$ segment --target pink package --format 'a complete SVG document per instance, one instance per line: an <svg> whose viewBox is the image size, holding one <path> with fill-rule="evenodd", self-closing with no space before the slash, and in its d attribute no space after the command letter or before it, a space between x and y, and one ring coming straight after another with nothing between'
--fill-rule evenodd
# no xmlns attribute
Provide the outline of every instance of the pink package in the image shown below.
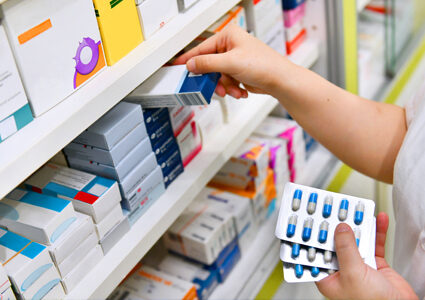
<svg viewBox="0 0 425 300"><path fill-rule="evenodd" d="M286 28L290 28L291 27L305 16L306 3L305 2L295 8L290 10L285 10L283 14L284 14L284 25Z"/></svg>

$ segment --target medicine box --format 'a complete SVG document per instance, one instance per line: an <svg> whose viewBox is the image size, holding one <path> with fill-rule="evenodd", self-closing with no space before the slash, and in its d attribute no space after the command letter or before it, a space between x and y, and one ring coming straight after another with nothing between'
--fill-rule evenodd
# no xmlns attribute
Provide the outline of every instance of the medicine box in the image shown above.
<svg viewBox="0 0 425 300"><path fill-rule="evenodd" d="M84 172L49 163L40 169L25 182L25 186L29 189L33 191L61 198L67 199L72 201L75 210L88 215L92 216L95 223L100 222L109 212L111 208L121 201L118 185L115 181L86 173Z"/></svg>
<svg viewBox="0 0 425 300"><path fill-rule="evenodd" d="M143 180L138 183L128 194L128 196L124 197L121 203L122 207L131 212L135 209L141 205L143 209L147 208L150 204L158 195L162 194L165 189L163 182L163 177L160 166L156 166L152 172ZM152 193L155 189L156 193Z"/></svg>
<svg viewBox="0 0 425 300"><path fill-rule="evenodd" d="M79 245L92 234L95 232L94 225L91 217L87 215L76 212L76 221L71 224L64 232L48 249L52 258L56 265L60 265L64 260L72 254L77 247Z"/></svg>
<svg viewBox="0 0 425 300"><path fill-rule="evenodd" d="M6 270L3 266L0 266L0 293L2 294L7 290L10 288L11 284L8 277Z"/></svg>
<svg viewBox="0 0 425 300"><path fill-rule="evenodd" d="M85 160L92 161L111 166L117 166L122 159L133 149L147 137L146 129L143 122L138 125L129 133L123 138L110 150L106 150L88 145L81 144L73 142L69 144L63 149L65 154L69 157L72 157Z"/></svg>
<svg viewBox="0 0 425 300"><path fill-rule="evenodd" d="M226 27L231 24L237 25L246 31L247 29L245 10L242 6L235 6L222 17L218 20L205 31L201 34L200 38L205 39L210 37L216 33L220 32Z"/></svg>
<svg viewBox="0 0 425 300"><path fill-rule="evenodd" d="M282 0L282 5L284 10L291 10L296 8L306 2L304 1L306 0Z"/></svg>
<svg viewBox="0 0 425 300"><path fill-rule="evenodd" d="M285 9L285 6L284 9L284 24L286 28L290 28L294 24L301 20L305 17L306 7L306 3L304 2L302 3L296 7L291 9Z"/></svg>
<svg viewBox="0 0 425 300"><path fill-rule="evenodd" d="M130 226L129 219L125 217L123 217L120 222L105 235L99 243L102 248L102 250L105 255L111 250L114 245L118 243L121 238L128 232L130 231Z"/></svg>
<svg viewBox="0 0 425 300"><path fill-rule="evenodd" d="M124 289L128 292L133 294L138 297L148 300L165 299L170 299L193 300L198 299L196 290L194 284L183 280L163 272L159 271L147 266L143 266L135 272L121 284L120 289Z"/></svg>
<svg viewBox="0 0 425 300"><path fill-rule="evenodd" d="M133 190L150 175L157 166L157 162L155 156L155 155L152 151L146 158L139 162L130 172L119 184L121 192L123 199L130 199Z"/></svg>
<svg viewBox="0 0 425 300"><path fill-rule="evenodd" d="M155 128L158 125L152 125L155 123L161 123L161 119L169 117L168 113L167 108L142 108L143 115L147 129L149 127Z"/></svg>
<svg viewBox="0 0 425 300"><path fill-rule="evenodd" d="M0 261L4 266L16 292L24 299L31 299L36 295L40 295L48 286L52 287L59 283L59 275L53 263L45 246L31 241L19 235L6 230L0 229Z"/></svg>
<svg viewBox="0 0 425 300"><path fill-rule="evenodd" d="M201 137L197 123L194 119L188 123L177 137L177 141L180 151L181 157L183 162L183 166L186 167L199 153L202 149L202 142Z"/></svg>
<svg viewBox="0 0 425 300"><path fill-rule="evenodd" d="M67 294L71 292L79 282L81 282L88 273L101 261L104 256L100 245L97 245L88 253L86 255L66 277L61 280L63 286Z"/></svg>
<svg viewBox="0 0 425 300"><path fill-rule="evenodd" d="M72 223L76 221L76 215L73 207L71 201L29 191L18 188L9 193L0 203L0 225L7 229L34 241L46 245L50 245L56 241L69 227Z"/></svg>
<svg viewBox="0 0 425 300"><path fill-rule="evenodd" d="M180 160L180 163L176 164L172 167L170 168L166 168L162 169L164 180L164 182L165 188L169 188L168 187L178 176L184 172L184 167Z"/></svg>
<svg viewBox="0 0 425 300"><path fill-rule="evenodd" d="M207 270L202 264L191 261L179 256L173 254L169 254L154 268L158 269L158 270L177 277L188 282L192 282L196 286L198 298L202 300L208 299L211 294L214 290L218 284L218 278L215 270Z"/></svg>
<svg viewBox="0 0 425 300"><path fill-rule="evenodd" d="M16 300L15 294L13 292L12 288L9 286L6 290L2 292L0 297L1 297L2 300Z"/></svg>
<svg viewBox="0 0 425 300"><path fill-rule="evenodd" d="M217 100L213 99L210 105L206 106L200 106L194 107L195 115L195 119L199 127L200 132L201 136L202 144L205 145L209 139L213 137L224 123L224 117L222 111L221 105Z"/></svg>
<svg viewBox="0 0 425 300"><path fill-rule="evenodd" d="M105 67L105 62L101 40L91 0L77 0L73 1L61 0L35 0L31 1L17 0L4 2L0 9L3 16L3 24L8 35L33 113L37 117L50 109L64 99ZM74 17L78 15L78 22Z"/></svg>
<svg viewBox="0 0 425 300"><path fill-rule="evenodd" d="M14 59L13 55L8 42L6 34L2 25L0 23L0 143L13 134L25 126L33 120L31 111Z"/></svg>
<svg viewBox="0 0 425 300"><path fill-rule="evenodd" d="M95 225L96 232L98 236L98 239L101 240L106 236L108 232L114 228L123 218L123 215L121 207L119 204L116 204L110 211L106 217L98 223L96 224Z"/></svg>
<svg viewBox="0 0 425 300"><path fill-rule="evenodd" d="M223 263L219 265L211 267L212 270L216 270L218 275L218 279L219 283L224 283L228 276L235 266L240 259L241 257L241 253L238 245L235 241L234 243L229 244L228 248L232 250L230 252L227 256L223 256L225 257Z"/></svg>
<svg viewBox="0 0 425 300"><path fill-rule="evenodd" d="M117 0L113 1L93 0L98 24L99 26L106 57L108 65L113 65L125 56L143 41L143 37L135 2L134 0Z"/></svg>
<svg viewBox="0 0 425 300"><path fill-rule="evenodd" d="M74 156L68 156L68 162L71 168L72 168L99 175L100 176L116 180L120 182L124 180L124 179L131 171L136 166L147 156L152 152L150 141L147 138L135 146L133 148L116 166L112 166L96 162L96 161L87 160L73 157Z"/></svg>
<svg viewBox="0 0 425 300"><path fill-rule="evenodd" d="M171 108L168 109L169 113L169 116L173 130L175 136L178 136L184 128L190 121L195 115L195 113L192 107L186 106L179 106Z"/></svg>
<svg viewBox="0 0 425 300"><path fill-rule="evenodd" d="M65 259L59 264L55 264L58 270L61 278L66 277L85 257L99 242L97 234L93 231L90 235L77 244L76 247L69 256Z"/></svg>
<svg viewBox="0 0 425 300"><path fill-rule="evenodd" d="M162 161L167 157L169 153L173 152L177 147L178 150L178 145L176 140L174 136L170 135L155 145L155 147L153 150L155 153L158 162L160 165L160 161Z"/></svg>
<svg viewBox="0 0 425 300"><path fill-rule="evenodd" d="M307 33L304 24L303 19L300 19L299 21L295 23L290 27L285 29L286 47L288 55L292 54L300 45L305 40Z"/></svg>
<svg viewBox="0 0 425 300"><path fill-rule="evenodd" d="M143 117L140 105L133 104L125 102L121 102L113 108L87 129L73 141L81 144L88 145L107 150L112 150L114 146L118 144L123 138L141 123L143 122Z"/></svg>
<svg viewBox="0 0 425 300"><path fill-rule="evenodd" d="M200 0L177 0L178 6L180 12L184 11L189 8L197 2Z"/></svg>
<svg viewBox="0 0 425 300"><path fill-rule="evenodd" d="M187 105L202 105L209 104L217 84L220 77L220 73L210 73L199 75L188 72L185 65L179 65L175 66L167 66L161 68L127 96L126 101L142 104L143 108L169 107Z"/></svg>
<svg viewBox="0 0 425 300"><path fill-rule="evenodd" d="M177 4L177 0L136 0L136 5L142 29L143 35L146 40L151 38L153 34L167 23L175 16L179 13Z"/></svg>

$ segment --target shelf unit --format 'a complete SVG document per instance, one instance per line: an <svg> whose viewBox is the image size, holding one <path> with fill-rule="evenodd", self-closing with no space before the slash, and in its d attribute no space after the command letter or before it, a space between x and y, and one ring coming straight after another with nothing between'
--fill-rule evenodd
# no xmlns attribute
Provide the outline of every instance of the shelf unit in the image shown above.
<svg viewBox="0 0 425 300"><path fill-rule="evenodd" d="M177 16L167 24L150 39L141 44L125 57L113 66L104 70L89 82L60 103L15 134L0 144L0 199L17 186L99 118L103 115L175 55L189 43L241 0L202 0L185 12Z"/></svg>

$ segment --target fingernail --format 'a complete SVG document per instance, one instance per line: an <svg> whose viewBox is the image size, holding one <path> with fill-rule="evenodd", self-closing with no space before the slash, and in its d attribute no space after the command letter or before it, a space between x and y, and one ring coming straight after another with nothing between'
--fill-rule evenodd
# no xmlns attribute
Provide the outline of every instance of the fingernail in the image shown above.
<svg viewBox="0 0 425 300"><path fill-rule="evenodd" d="M196 72L196 64L194 59L192 57L187 63L187 69L191 72L197 73Z"/></svg>
<svg viewBox="0 0 425 300"><path fill-rule="evenodd" d="M346 223L342 223L338 225L335 230L336 233L348 232L351 231L351 227L347 224Z"/></svg>

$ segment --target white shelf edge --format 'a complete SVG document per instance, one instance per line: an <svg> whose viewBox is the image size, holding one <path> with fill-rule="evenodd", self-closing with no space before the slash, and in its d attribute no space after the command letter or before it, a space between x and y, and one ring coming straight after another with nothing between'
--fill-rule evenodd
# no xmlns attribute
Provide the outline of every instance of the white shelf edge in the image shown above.
<svg viewBox="0 0 425 300"><path fill-rule="evenodd" d="M202 0L196 4L184 13L177 16L167 24L150 39L142 43L112 67L108 67L81 88L18 132L0 144L0 199L17 186L105 113L182 49L220 17L241 0Z"/></svg>
<svg viewBox="0 0 425 300"><path fill-rule="evenodd" d="M125 235L102 260L97 266L93 268L76 288L67 295L67 299L83 299L94 298L101 299L106 298L136 264L159 239L180 214L231 156L243 142L272 110L278 102L269 96L251 95L235 119L229 124L224 125L207 144L179 178L170 185L165 194L158 199L140 219L135 223L130 232Z"/></svg>

